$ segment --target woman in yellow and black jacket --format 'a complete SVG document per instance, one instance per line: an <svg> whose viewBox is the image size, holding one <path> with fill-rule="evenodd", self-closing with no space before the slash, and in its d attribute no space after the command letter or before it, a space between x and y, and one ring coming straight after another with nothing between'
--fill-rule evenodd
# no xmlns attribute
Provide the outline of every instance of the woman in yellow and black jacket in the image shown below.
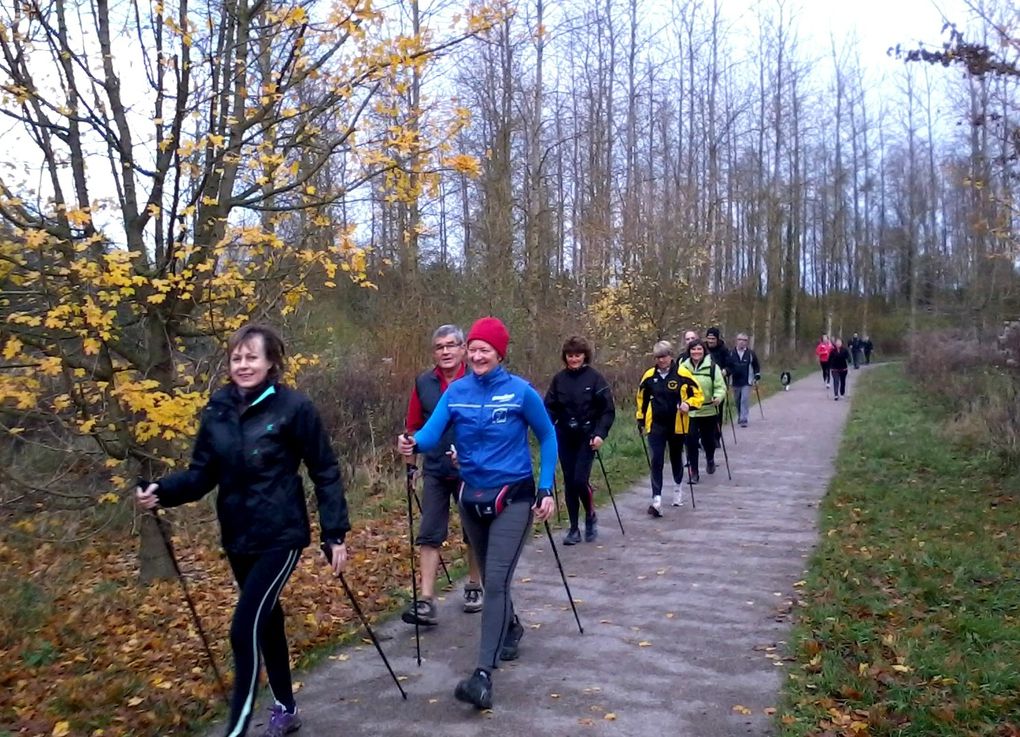
<svg viewBox="0 0 1020 737"><path fill-rule="evenodd" d="M703 395L698 383L688 371L678 366L673 360L674 352L672 344L667 341L658 341L654 347L655 365L645 372L639 384L636 401L636 417L639 433L647 434L650 451L650 467L652 502L648 509L650 515L660 518L665 452L668 445L674 484L673 506L682 506L683 460L684 437L688 430L688 412L702 405Z"/></svg>
<svg viewBox="0 0 1020 737"><path fill-rule="evenodd" d="M690 357L680 363L681 369L686 369L698 382L702 395L706 398L704 404L691 412L690 423L691 427L686 439L690 475L692 483L699 483L699 441L705 452L707 470L710 475L716 471L715 456L719 418L719 408L726 396L726 384L722 368L712 359L702 341L696 340L688 345Z"/></svg>

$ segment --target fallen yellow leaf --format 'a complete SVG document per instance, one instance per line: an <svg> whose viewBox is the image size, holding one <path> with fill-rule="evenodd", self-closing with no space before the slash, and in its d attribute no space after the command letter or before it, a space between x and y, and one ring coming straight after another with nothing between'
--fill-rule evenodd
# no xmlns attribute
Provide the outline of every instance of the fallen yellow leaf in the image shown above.
<svg viewBox="0 0 1020 737"><path fill-rule="evenodd" d="M744 715L749 715L753 712L748 708L742 705L737 704L732 707L732 711Z"/></svg>
<svg viewBox="0 0 1020 737"><path fill-rule="evenodd" d="M51 733L51 737L66 737L70 732L70 725L68 721L61 721L56 723Z"/></svg>

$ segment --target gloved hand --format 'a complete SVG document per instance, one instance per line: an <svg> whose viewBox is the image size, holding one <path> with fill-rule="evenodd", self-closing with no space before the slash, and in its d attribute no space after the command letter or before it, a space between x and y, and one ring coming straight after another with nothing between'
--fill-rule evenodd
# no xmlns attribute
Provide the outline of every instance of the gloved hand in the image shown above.
<svg viewBox="0 0 1020 737"><path fill-rule="evenodd" d="M645 423L643 419L636 420L637 428L639 435L644 435Z"/></svg>
<svg viewBox="0 0 1020 737"><path fill-rule="evenodd" d="M760 373L756 373L755 375L754 373L754 380L756 383L761 381L761 375Z"/></svg>

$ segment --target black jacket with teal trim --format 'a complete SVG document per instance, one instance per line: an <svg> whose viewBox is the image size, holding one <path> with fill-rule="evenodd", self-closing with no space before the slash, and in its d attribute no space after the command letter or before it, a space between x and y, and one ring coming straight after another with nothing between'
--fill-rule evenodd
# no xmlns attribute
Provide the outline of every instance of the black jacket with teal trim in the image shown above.
<svg viewBox="0 0 1020 737"><path fill-rule="evenodd" d="M268 386L251 405L244 406L238 389L232 384L215 392L201 414L201 423L188 468L159 479L157 495L161 506L171 507L199 499L218 485L217 507L223 546L228 552L246 554L306 547L311 541L309 518L299 467L303 460L315 488L323 540L342 541L351 527L337 460L314 404L303 394L279 384Z"/></svg>

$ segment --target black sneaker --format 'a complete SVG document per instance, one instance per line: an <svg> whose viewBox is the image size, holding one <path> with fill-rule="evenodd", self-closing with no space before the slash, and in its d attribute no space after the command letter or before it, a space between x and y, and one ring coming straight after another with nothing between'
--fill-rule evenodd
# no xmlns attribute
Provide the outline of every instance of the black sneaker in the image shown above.
<svg viewBox="0 0 1020 737"><path fill-rule="evenodd" d="M519 645L524 633L524 629L517 616L515 615L504 637L500 655L500 659L504 661L511 661L517 659L519 654Z"/></svg>
<svg viewBox="0 0 1020 737"><path fill-rule="evenodd" d="M492 708L492 684L490 674L478 667L469 678L461 681L456 686L454 695L457 700L474 705L478 709L483 710Z"/></svg>
<svg viewBox="0 0 1020 737"><path fill-rule="evenodd" d="M690 478L689 480L690 484L698 484L700 481L700 474L696 471L692 471L690 474Z"/></svg>
<svg viewBox="0 0 1020 737"><path fill-rule="evenodd" d="M482 611L484 604L484 592L482 586L477 583L473 583L469 581L464 588L464 595L463 611L470 613L476 613Z"/></svg>
<svg viewBox="0 0 1020 737"><path fill-rule="evenodd" d="M582 538L578 528L574 527L569 530L563 540L563 544L566 546L571 546L580 543Z"/></svg>
<svg viewBox="0 0 1020 737"><path fill-rule="evenodd" d="M438 621L437 609L435 605L431 600L425 599L419 599L417 603L417 610L415 610L413 601L409 607L400 615L403 622L410 624L416 624L430 626L436 625Z"/></svg>
<svg viewBox="0 0 1020 737"><path fill-rule="evenodd" d="M585 533L584 538L586 542L592 542L596 540L598 536L598 528L597 515L594 513L585 519Z"/></svg>
<svg viewBox="0 0 1020 737"><path fill-rule="evenodd" d="M653 496L652 501L647 510L647 513L652 516L657 518L662 517L661 508L661 496Z"/></svg>
<svg viewBox="0 0 1020 737"><path fill-rule="evenodd" d="M714 460L708 460L706 468L708 474L714 474L716 470L716 465Z"/></svg>

